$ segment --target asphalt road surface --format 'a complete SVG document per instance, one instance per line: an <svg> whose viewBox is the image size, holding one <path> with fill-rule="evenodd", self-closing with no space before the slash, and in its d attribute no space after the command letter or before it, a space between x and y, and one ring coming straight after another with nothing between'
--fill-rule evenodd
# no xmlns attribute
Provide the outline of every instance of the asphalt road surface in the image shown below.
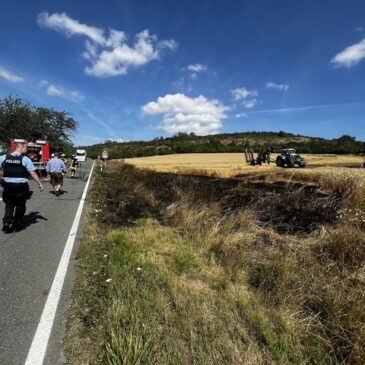
<svg viewBox="0 0 365 365"><path fill-rule="evenodd" d="M24 365L46 302L57 269L67 240L91 169L92 161L88 161L82 165L81 174L76 173L76 178L65 178L63 190L66 191L59 198L50 193L52 187L46 182L44 191L40 193L36 183L30 180L30 187L34 192L33 197L27 203L27 211L25 217L26 228L22 231L6 234L0 231L0 365ZM73 278L73 266L75 254L84 223L82 219L81 221L58 307L43 364L55 365L64 363L62 352L62 339L66 324L65 311L70 303ZM4 210L4 203L0 200L0 213L2 218Z"/></svg>

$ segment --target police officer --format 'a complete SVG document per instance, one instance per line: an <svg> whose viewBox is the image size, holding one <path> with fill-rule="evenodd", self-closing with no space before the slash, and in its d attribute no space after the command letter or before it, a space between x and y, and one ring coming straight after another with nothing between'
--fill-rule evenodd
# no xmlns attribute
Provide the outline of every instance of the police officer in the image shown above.
<svg viewBox="0 0 365 365"><path fill-rule="evenodd" d="M29 157L25 156L27 149L26 143L16 143L16 150L12 153L0 156L0 165L3 170L3 177L2 181L3 191L3 200L6 205L3 220L3 226L2 231L9 234L14 228L17 230L24 228L23 218L26 210L26 201L29 197L29 192L28 177L29 175L35 180L39 187L40 191L43 191L43 186L38 176L35 171L35 167Z"/></svg>

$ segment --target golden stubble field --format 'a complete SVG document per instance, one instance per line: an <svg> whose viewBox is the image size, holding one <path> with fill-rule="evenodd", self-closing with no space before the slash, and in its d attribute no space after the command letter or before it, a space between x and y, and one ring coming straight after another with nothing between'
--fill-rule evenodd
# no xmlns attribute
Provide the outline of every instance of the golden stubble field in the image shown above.
<svg viewBox="0 0 365 365"><path fill-rule="evenodd" d="M264 164L260 166L251 166L246 163L243 153L203 153L199 154L181 154L135 158L126 159L125 162L143 169L149 169L160 172L167 172L185 174L189 174L204 175L220 177L231 177L239 175L261 173L278 172L284 170L289 170L293 171L293 169L283 169L276 167L275 163L268 164ZM319 155L309 154L302 156L307 160L308 166L305 170L309 170L327 167L333 167L356 166L361 167L365 159L361 156L345 155ZM271 160L275 160L277 155L272 153Z"/></svg>

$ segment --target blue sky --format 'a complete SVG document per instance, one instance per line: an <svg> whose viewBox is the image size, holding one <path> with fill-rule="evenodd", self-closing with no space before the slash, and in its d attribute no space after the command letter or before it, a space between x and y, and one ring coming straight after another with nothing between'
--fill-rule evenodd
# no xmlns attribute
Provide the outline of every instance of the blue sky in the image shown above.
<svg viewBox="0 0 365 365"><path fill-rule="evenodd" d="M347 133L365 141L365 1L310 0L304 1L250 0L164 0L54 1L3 0L1 5L0 18L0 99L10 95L24 98L34 104L68 111L79 123L79 131L74 137L75 144L92 144L106 140L147 140L159 136L168 136L178 132L193 132L201 134L255 130L286 131L305 135L335 138Z"/></svg>

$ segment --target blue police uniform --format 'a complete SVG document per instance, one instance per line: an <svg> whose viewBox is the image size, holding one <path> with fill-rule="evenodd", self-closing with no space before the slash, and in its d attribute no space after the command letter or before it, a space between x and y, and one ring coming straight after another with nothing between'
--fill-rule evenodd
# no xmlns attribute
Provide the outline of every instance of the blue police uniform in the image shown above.
<svg viewBox="0 0 365 365"><path fill-rule="evenodd" d="M16 151L10 154L0 156L0 166L3 170L3 177L2 181L3 191L3 200L6 205L5 208L5 213L3 219L3 225L4 223L3 231L8 232L11 224L18 226L22 225L22 221L26 210L26 201L30 196L28 181L29 172L35 171L35 168L31 160L26 156L22 155Z"/></svg>

